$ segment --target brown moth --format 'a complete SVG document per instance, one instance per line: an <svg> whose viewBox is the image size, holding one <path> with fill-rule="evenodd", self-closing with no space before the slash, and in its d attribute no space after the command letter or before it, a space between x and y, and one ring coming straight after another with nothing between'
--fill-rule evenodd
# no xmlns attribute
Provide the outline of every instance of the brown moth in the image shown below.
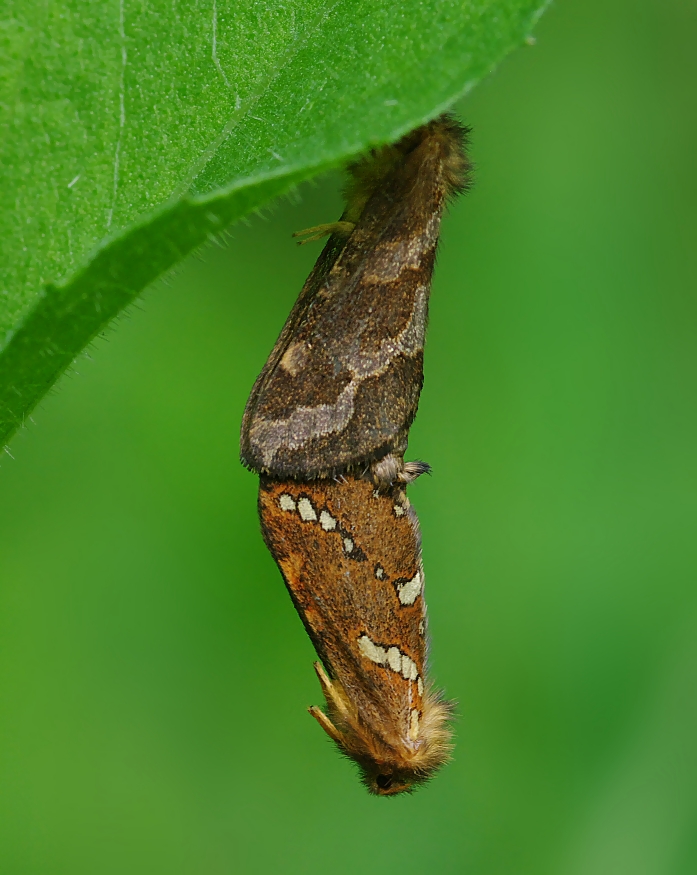
<svg viewBox="0 0 697 875"><path fill-rule="evenodd" d="M261 475L259 509L264 539L280 568L295 605L322 662L314 664L326 699L327 715L316 706L309 710L342 751L359 764L366 787L378 796L404 792L425 779L449 757L451 735L446 724L451 708L431 688L426 677L426 612L418 519L409 504L403 482L377 489L371 479L350 475L336 480L284 481Z"/></svg>
<svg viewBox="0 0 697 875"><path fill-rule="evenodd" d="M311 229L315 237L332 232L252 390L243 418L241 445L242 463L255 471L305 479L328 476L380 458L391 452L401 456L406 449L408 430L414 418L423 381L423 350L431 279L442 214L448 196L467 187L469 166L463 152L467 131L449 116L443 116L350 166L346 209L339 223Z"/></svg>
<svg viewBox="0 0 697 875"><path fill-rule="evenodd" d="M369 790L381 796L407 791L424 780L449 757L448 706L426 679L426 618L418 521L406 498L406 486L429 466L403 462L409 430L416 412L423 379L423 350L431 279L442 213L448 196L467 187L469 166L464 152L467 131L449 116L443 116L350 166L346 210L338 223L308 230L315 237L331 234L252 390L242 422L241 457L245 465L261 474L259 510L265 542L279 565L295 605L321 660L316 666L328 710L309 709L341 750L358 763Z"/></svg>

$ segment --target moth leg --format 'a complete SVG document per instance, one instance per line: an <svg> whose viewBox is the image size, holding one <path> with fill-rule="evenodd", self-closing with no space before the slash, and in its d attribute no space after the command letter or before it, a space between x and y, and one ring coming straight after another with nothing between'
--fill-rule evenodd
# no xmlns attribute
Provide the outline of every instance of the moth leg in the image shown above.
<svg viewBox="0 0 697 875"><path fill-rule="evenodd" d="M314 668L319 680L326 700L330 710L335 709L338 714L345 718L348 714L348 710L344 701L319 662L314 662ZM335 742L342 744L343 740L342 734L336 728L330 719L321 709L316 706L312 706L308 710L311 715L316 719L325 731Z"/></svg>
<svg viewBox="0 0 697 875"><path fill-rule="evenodd" d="M309 242L319 240L328 235L335 234L346 236L350 235L355 227L355 223L343 221L338 222L322 224L299 231L293 233L292 237L298 237L306 235L305 239L297 241L299 246Z"/></svg>
<svg viewBox="0 0 697 875"><path fill-rule="evenodd" d="M336 743L341 744L343 739L341 734L335 727L331 721L320 708L316 706L308 707L308 712L315 718L324 730Z"/></svg>
<svg viewBox="0 0 697 875"><path fill-rule="evenodd" d="M345 719L349 717L349 713L345 702L338 689L334 685L326 673L320 662L314 662L314 668L320 682L327 704Z"/></svg>

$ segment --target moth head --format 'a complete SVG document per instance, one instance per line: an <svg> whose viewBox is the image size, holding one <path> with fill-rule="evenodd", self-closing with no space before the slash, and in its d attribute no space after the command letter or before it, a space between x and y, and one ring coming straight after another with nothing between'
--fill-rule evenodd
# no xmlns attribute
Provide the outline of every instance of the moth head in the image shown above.
<svg viewBox="0 0 697 875"><path fill-rule="evenodd" d="M411 791L426 781L449 760L452 748L449 721L452 715L452 705L426 689L423 704L423 714L417 739L406 737L393 726L371 726L366 723L339 683L329 678L319 662L315 667L326 698L328 714L317 707L311 707L309 711L344 754L359 766L363 783L373 795L388 796Z"/></svg>
<svg viewBox="0 0 697 875"><path fill-rule="evenodd" d="M411 792L430 778L434 770L429 772L415 771L407 765L400 767L393 764L381 763L371 763L368 769L362 766L362 779L371 794L382 796L388 796Z"/></svg>

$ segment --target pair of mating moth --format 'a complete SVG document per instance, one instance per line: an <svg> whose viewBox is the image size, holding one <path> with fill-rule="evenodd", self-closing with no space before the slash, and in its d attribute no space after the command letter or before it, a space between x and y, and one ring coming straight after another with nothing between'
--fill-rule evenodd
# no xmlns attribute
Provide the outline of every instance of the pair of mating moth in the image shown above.
<svg viewBox="0 0 697 875"><path fill-rule="evenodd" d="M307 230L312 239L330 236L252 390L242 422L241 455L244 465L260 474L259 511L264 539L281 571L293 601L320 658L315 667L326 701L326 711L312 706L310 712L341 750L358 764L369 791L382 796L402 792L425 780L450 757L449 705L427 679L426 607L418 520L406 496L406 486L429 468L425 463L403 461L423 382L423 353L429 294L442 214L448 197L467 187L469 167L464 150L467 131L447 114L349 166L345 210L339 222Z"/></svg>

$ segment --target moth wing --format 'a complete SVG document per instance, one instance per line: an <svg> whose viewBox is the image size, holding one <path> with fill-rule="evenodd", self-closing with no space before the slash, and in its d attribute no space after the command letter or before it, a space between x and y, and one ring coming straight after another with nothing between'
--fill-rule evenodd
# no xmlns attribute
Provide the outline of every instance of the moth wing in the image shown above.
<svg viewBox="0 0 697 875"><path fill-rule="evenodd" d="M348 239L333 234L304 287L250 396L243 418L241 456L247 467L281 477L294 476L312 478L380 457L389 450L404 452L408 429L414 419L423 380L423 349L431 278L443 204L446 193L441 160L425 142L404 159L404 164L387 176L369 199Z"/></svg>
<svg viewBox="0 0 697 875"><path fill-rule="evenodd" d="M392 496L374 492L371 483L350 478L344 483L262 482L259 503L264 537L281 570L293 600L324 666L343 691L354 725L366 727L366 736L377 750L397 751L406 757L416 748L423 705L425 649L423 582L418 527L398 489Z"/></svg>

